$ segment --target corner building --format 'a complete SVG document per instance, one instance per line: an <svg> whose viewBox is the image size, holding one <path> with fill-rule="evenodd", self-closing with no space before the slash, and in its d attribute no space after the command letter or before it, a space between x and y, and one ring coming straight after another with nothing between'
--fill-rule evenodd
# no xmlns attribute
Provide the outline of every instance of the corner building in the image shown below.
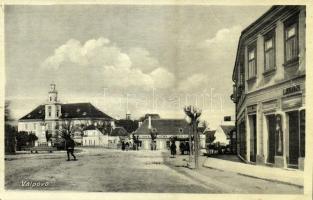
<svg viewBox="0 0 313 200"><path fill-rule="evenodd" d="M231 98L235 104L236 108L237 152L238 156L248 163L253 163L261 165L268 165L281 168L294 168L303 170L305 158L305 63L305 47L306 11L305 6L273 6L264 14L253 23L242 31L239 41L233 74L232 78L234 82Z"/></svg>

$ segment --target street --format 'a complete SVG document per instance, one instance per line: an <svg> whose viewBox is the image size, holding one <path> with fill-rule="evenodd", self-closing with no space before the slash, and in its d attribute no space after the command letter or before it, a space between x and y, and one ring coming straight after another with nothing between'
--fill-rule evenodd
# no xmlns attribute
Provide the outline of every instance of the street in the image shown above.
<svg viewBox="0 0 313 200"><path fill-rule="evenodd" d="M23 154L6 156L5 167L6 172L5 187L8 190L51 190L74 191L101 192L154 192L170 193L266 193L270 194L275 193L291 193L296 194L303 193L303 188L291 185L253 178L230 172L207 168L202 167L197 171L182 167L178 167L173 164L174 158L169 158L168 152L153 151L133 151L123 152L119 150L85 148L78 151L77 155L78 161L66 161L66 153L62 152L31 154ZM200 161L204 159L203 156Z"/></svg>

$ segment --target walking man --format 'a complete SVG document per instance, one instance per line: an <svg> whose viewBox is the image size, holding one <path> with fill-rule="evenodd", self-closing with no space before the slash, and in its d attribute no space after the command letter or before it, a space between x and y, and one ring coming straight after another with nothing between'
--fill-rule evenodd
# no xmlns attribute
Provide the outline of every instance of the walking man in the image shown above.
<svg viewBox="0 0 313 200"><path fill-rule="evenodd" d="M65 145L66 145L67 155L68 158L67 161L70 161L70 153L74 159L75 162L77 160L75 155L74 154L74 149L75 143L71 136L72 135L68 135L68 137L67 137Z"/></svg>

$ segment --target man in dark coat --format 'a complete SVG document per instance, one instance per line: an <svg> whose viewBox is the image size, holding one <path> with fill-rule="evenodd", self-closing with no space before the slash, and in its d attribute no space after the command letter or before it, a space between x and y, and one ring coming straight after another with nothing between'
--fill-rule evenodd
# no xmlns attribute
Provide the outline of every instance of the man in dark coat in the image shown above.
<svg viewBox="0 0 313 200"><path fill-rule="evenodd" d="M68 157L67 161L70 161L70 153L73 157L75 162L77 160L75 154L74 156L74 151L75 143L71 136L69 134L68 137L67 137L65 142L67 153L67 157Z"/></svg>
<svg viewBox="0 0 313 200"><path fill-rule="evenodd" d="M176 146L175 141L172 141L170 146L171 152L171 157L175 157L176 153Z"/></svg>

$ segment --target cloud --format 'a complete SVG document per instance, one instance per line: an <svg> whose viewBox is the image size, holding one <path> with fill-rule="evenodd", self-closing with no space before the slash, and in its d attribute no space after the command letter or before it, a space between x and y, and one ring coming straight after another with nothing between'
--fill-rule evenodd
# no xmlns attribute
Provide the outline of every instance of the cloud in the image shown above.
<svg viewBox="0 0 313 200"><path fill-rule="evenodd" d="M121 88L125 89L128 88L133 87L147 90L153 88L168 88L174 85L175 80L175 76L165 68L160 65L157 59L153 58L147 50L143 48L131 48L128 52L124 52L117 46L111 43L109 39L103 38L93 39L86 41L83 45L79 40L69 39L66 43L55 49L54 54L48 57L41 65L42 69L46 69L63 73L57 78L62 78L62 75L66 74L72 78L79 77L79 80L72 80L75 82L81 82L87 76L92 77L99 82L99 87L104 84L106 87ZM94 81L93 86L98 85ZM72 73L76 73L76 77Z"/></svg>
<svg viewBox="0 0 313 200"><path fill-rule="evenodd" d="M230 91L232 87L232 81L231 77L234 65L238 41L242 28L239 26L234 26L234 27L219 29L213 37L203 40L197 44L193 51L189 51L186 56L190 57L187 59L193 59L191 65L197 66L197 73L192 72L194 71L193 67L190 67L189 72L178 84L178 89L181 91L187 91L194 90L201 91L204 89L209 89L206 87L215 88L220 91L224 91L226 93ZM189 62L188 60L184 60L185 62Z"/></svg>
<svg viewBox="0 0 313 200"><path fill-rule="evenodd" d="M207 75L203 74L202 74L196 73L198 74L194 74L188 77L187 79L180 82L179 82L178 86L178 90L181 91L189 91L197 89L202 89L208 85L208 81L209 79Z"/></svg>

